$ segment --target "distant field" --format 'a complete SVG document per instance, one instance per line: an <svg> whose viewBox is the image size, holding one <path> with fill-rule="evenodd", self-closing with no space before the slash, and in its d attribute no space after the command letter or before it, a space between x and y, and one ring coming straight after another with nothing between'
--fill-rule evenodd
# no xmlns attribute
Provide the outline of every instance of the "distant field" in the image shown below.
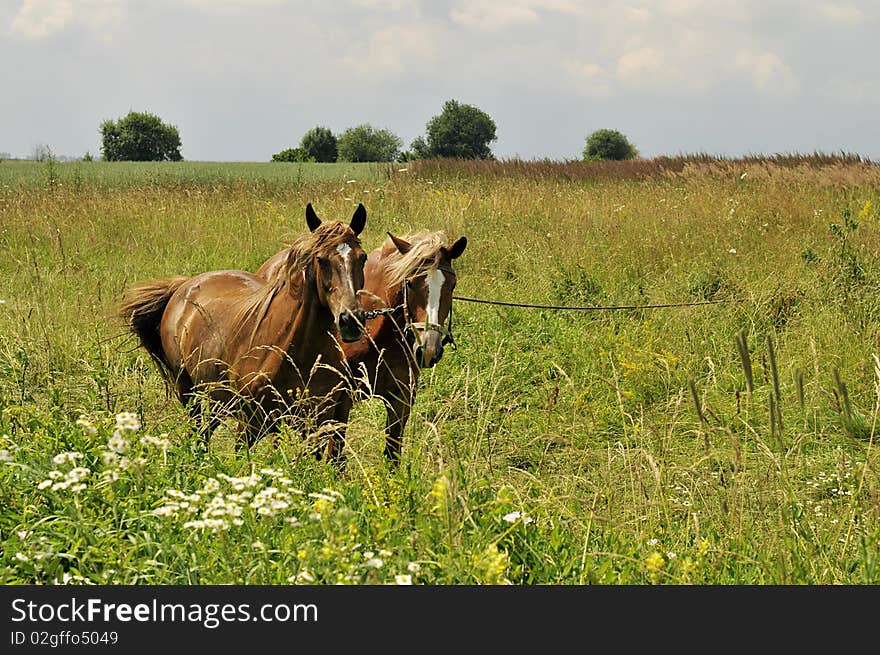
<svg viewBox="0 0 880 655"><path fill-rule="evenodd" d="M53 183L76 188L86 186L117 187L121 186L234 185L246 185L279 186L300 184L304 182L357 180L362 181L376 181L386 178L392 165L365 163L302 164L278 162L256 163L214 162L56 162L10 161L0 161L0 185L17 186L43 185Z"/></svg>
<svg viewBox="0 0 880 655"><path fill-rule="evenodd" d="M0 540L0 583L255 583L604 584L880 584L880 462L876 437L880 404L880 166L860 160L636 161L628 164L419 162L390 167L369 165L0 163ZM369 251L386 237L428 227L470 240L456 266L460 296L568 306L720 301L711 306L574 313L455 303L456 349L424 375L397 472L388 471L380 457L384 412L376 402L359 404L352 413L344 474L312 458L293 437L277 450L261 442L248 454L233 450L231 424L219 429L206 456L194 446L185 410L166 397L160 376L113 315L124 289L141 279L227 268L255 269L286 242L305 231L304 206L310 201L322 218L348 219L359 201L369 212L362 240ZM105 456L120 412L139 415L125 465Z"/></svg>

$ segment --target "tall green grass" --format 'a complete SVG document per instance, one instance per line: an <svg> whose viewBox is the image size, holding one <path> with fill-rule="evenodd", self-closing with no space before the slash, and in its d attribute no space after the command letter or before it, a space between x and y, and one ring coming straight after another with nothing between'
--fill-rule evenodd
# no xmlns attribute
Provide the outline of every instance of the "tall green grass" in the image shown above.
<svg viewBox="0 0 880 655"><path fill-rule="evenodd" d="M874 168L854 161L804 168L745 162L695 167L657 179L579 178L410 169L390 176L322 180L307 167L295 183L262 182L251 165L230 165L210 184L196 177L154 182L152 168L124 180L125 165L107 165L102 184L27 183L12 175L0 188L0 431L4 463L0 463L0 582L204 583L372 582L564 584L877 584L880 481L875 433L880 396L877 330L880 317L880 201ZM250 454L234 451L232 424L218 430L207 456L198 450L182 406L166 397L158 374L112 314L126 286L141 279L227 268L253 269L302 230L307 201L325 218L348 218L358 201L369 209L363 244L372 250L386 234L426 228L467 235L470 245L456 265L461 296L562 305L724 301L694 308L569 313L455 303L456 349L423 376L398 471L387 470L380 456L384 411L376 401L357 405L352 414L344 473L313 459L292 434L276 449L261 441ZM141 425L114 451L110 446L118 412L136 412ZM45 166L29 170L34 181L52 174Z"/></svg>

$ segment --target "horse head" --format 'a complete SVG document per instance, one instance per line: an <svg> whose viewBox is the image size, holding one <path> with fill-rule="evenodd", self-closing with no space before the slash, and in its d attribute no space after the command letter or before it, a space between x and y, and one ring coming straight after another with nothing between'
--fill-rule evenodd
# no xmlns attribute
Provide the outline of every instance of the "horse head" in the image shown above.
<svg viewBox="0 0 880 655"><path fill-rule="evenodd" d="M451 329L444 326L451 315L454 289L456 284L456 274L452 266L452 261L460 256L465 250L467 243L466 237L462 236L450 246L440 246L436 253L425 265L418 268L415 273L407 277L404 282L404 302L407 319L407 328L412 330L413 338L413 354L418 365L423 368L431 368L442 358L445 344L452 342ZM412 243L388 233L390 238L401 255L406 255L414 247Z"/></svg>
<svg viewBox="0 0 880 655"><path fill-rule="evenodd" d="M306 274L314 279L319 302L331 311L341 339L345 342L354 342L360 338L364 323L364 313L359 309L357 292L364 287L364 266L367 256L361 246L358 236L364 228L366 220L366 210L362 204L358 205L348 226L335 221L321 222L310 203L306 206L306 218L308 226L315 239L315 246L311 251L311 260Z"/></svg>

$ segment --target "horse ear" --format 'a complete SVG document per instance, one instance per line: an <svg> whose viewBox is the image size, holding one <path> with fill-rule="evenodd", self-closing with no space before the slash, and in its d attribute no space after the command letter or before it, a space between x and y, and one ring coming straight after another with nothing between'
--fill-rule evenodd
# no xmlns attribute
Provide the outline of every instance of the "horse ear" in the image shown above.
<svg viewBox="0 0 880 655"><path fill-rule="evenodd" d="M321 225L322 221L316 214L311 204L312 203L308 203L306 209L306 220L309 228L312 233Z"/></svg>
<svg viewBox="0 0 880 655"><path fill-rule="evenodd" d="M365 226L367 216L366 215L366 210L362 203L359 204L354 213L350 225L350 227L356 235L360 234Z"/></svg>
<svg viewBox="0 0 880 655"><path fill-rule="evenodd" d="M464 251L467 245L467 239L465 236L461 236L448 250L450 259L455 259L459 257Z"/></svg>
<svg viewBox="0 0 880 655"><path fill-rule="evenodd" d="M401 255L405 255L412 248L412 244L400 238L396 237L389 232L386 232L394 244Z"/></svg>

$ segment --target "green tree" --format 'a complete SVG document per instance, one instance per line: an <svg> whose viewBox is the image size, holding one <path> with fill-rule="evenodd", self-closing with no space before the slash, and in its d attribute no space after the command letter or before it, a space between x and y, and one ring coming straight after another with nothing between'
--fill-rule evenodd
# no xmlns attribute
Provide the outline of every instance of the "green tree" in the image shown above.
<svg viewBox="0 0 880 655"><path fill-rule="evenodd" d="M488 145L496 139L496 125L489 115L476 107L453 100L447 100L440 114L430 119L426 126L426 139L419 137L411 143L411 147L414 154L419 157L448 157L470 159L495 159Z"/></svg>
<svg viewBox="0 0 880 655"><path fill-rule="evenodd" d="M362 124L344 131L338 139L338 157L339 161L360 162L390 162L395 160L400 152L402 141L398 136L388 130L374 128L368 124Z"/></svg>
<svg viewBox="0 0 880 655"><path fill-rule="evenodd" d="M178 130L175 126L165 124L159 117L149 113L131 111L128 115L118 120L105 120L100 127L103 159L107 161L179 161L183 158L180 153L181 142Z"/></svg>
<svg viewBox="0 0 880 655"><path fill-rule="evenodd" d="M336 137L329 128L318 126L306 132L301 139L300 148L307 156L318 162L336 162L338 153L338 142Z"/></svg>
<svg viewBox="0 0 880 655"><path fill-rule="evenodd" d="M272 156L272 162L315 162L314 158L309 156L301 146L296 148L287 148Z"/></svg>
<svg viewBox="0 0 880 655"><path fill-rule="evenodd" d="M618 131L609 129L601 129L594 132L587 137L586 146L583 152L583 159L588 161L603 160L626 160L638 157L638 151L625 135Z"/></svg>

